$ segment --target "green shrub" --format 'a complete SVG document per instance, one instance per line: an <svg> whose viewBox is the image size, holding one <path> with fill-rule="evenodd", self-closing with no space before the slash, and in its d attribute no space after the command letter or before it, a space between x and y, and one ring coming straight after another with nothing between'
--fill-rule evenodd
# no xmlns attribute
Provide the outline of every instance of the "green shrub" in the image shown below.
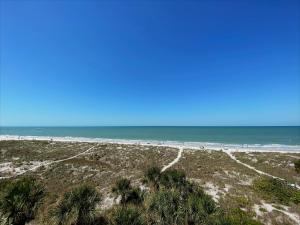
<svg viewBox="0 0 300 225"><path fill-rule="evenodd" d="M148 219L150 220L150 224L158 224L163 225L178 224L176 225L184 224L184 209L182 206L182 204L179 192L174 190L161 190L157 192L152 194L149 199L146 206L148 215L149 215Z"/></svg>
<svg viewBox="0 0 300 225"><path fill-rule="evenodd" d="M149 184L153 187L154 190L158 190L159 188L160 181L161 177L161 172L159 168L157 167L152 167L148 169L147 169L144 175L144 183Z"/></svg>
<svg viewBox="0 0 300 225"><path fill-rule="evenodd" d="M122 179L117 180L115 185L112 189L112 192L117 194L120 195L121 195L131 189L131 181L125 178L120 178Z"/></svg>
<svg viewBox="0 0 300 225"><path fill-rule="evenodd" d="M294 162L295 171L298 173L300 173L300 159L298 159L298 160Z"/></svg>
<svg viewBox="0 0 300 225"><path fill-rule="evenodd" d="M253 185L255 190L261 194L265 198L276 202L277 201L283 204L289 204L290 202L294 202L295 204L299 204L300 202L300 191L290 186L285 182L278 179L270 178L262 178L255 180Z"/></svg>
<svg viewBox="0 0 300 225"><path fill-rule="evenodd" d="M247 197L243 196L239 196L235 198L236 204L237 202L238 207L243 208L247 208L245 207L249 206L249 199Z"/></svg>
<svg viewBox="0 0 300 225"><path fill-rule="evenodd" d="M173 169L174 170L167 170L161 173L160 182L165 188L179 188L183 187L186 183L186 176L184 172Z"/></svg>
<svg viewBox="0 0 300 225"><path fill-rule="evenodd" d="M39 183L34 179L30 177L26 177L19 180L8 183L6 181L6 185L4 185L4 190L1 195L0 202L0 210L2 214L5 219L7 224L18 225L22 225L34 219L37 211L45 195L45 191L44 186Z"/></svg>
<svg viewBox="0 0 300 225"><path fill-rule="evenodd" d="M215 203L210 196L206 195L200 196L196 194L190 194L184 206L186 213L187 223L190 224L203 224L207 223L209 216L215 212L216 208Z"/></svg>
<svg viewBox="0 0 300 225"><path fill-rule="evenodd" d="M262 225L258 221L254 220L251 215L239 209L225 211L218 207L211 197L205 193L201 187L196 184L188 182L183 172L175 170L169 170L161 173L156 169L152 169L146 177L154 184L158 184L159 188L154 188L147 196L138 188L132 187L129 179L122 179L118 180L112 190L117 195L122 197L121 204L107 211L103 212L102 216L96 217L96 205L101 201L101 197L95 188L84 185L76 188L64 194L50 214L53 218L55 223L61 225L136 225L244 225ZM7 224L18 225L23 225L33 219L40 203L44 196L44 188L34 180L30 178L25 178L21 180L12 182L10 181L0 182L0 188L4 190L0 194L0 210L7 218ZM262 194L270 199L275 199L275 201L300 203L300 192L279 180L266 178L262 178L254 181L254 188ZM241 197L240 204L241 207L248 204L247 199Z"/></svg>
<svg viewBox="0 0 300 225"><path fill-rule="evenodd" d="M138 204L142 203L144 193L138 188L133 188L131 185L131 181L125 178L124 178L117 180L117 181L115 185L112 189L112 192L115 193L116 196L121 196L121 204L127 204L131 203L134 204Z"/></svg>
<svg viewBox="0 0 300 225"><path fill-rule="evenodd" d="M110 216L110 224L113 225L142 225L146 224L144 220L141 212L138 208L131 206L123 206L121 207L117 207L114 209L113 210Z"/></svg>
<svg viewBox="0 0 300 225"><path fill-rule="evenodd" d="M92 224L95 219L95 208L97 204L101 201L101 195L97 192L95 188L84 185L79 187L78 187L71 191L64 194L63 199L59 202L57 206L52 213L52 217L53 216L57 224L61 225L64 224L81 225L85 225Z"/></svg>
<svg viewBox="0 0 300 225"><path fill-rule="evenodd" d="M160 186L163 187L152 193L146 200L146 204L145 204L147 215L148 215L147 220L148 224L167 225L173 224L180 225L238 225L261 225L261 223L255 220L245 212L239 209L224 213L216 205L212 198L204 192L202 188L195 184L188 182L184 173L176 170L168 170L160 174L159 181ZM247 199L242 199L243 204L248 203Z"/></svg>
<svg viewBox="0 0 300 225"><path fill-rule="evenodd" d="M259 221L252 219L250 215L247 214L247 213L240 209L233 209L232 211L225 213L220 213L213 216L208 224L213 225L263 225Z"/></svg>

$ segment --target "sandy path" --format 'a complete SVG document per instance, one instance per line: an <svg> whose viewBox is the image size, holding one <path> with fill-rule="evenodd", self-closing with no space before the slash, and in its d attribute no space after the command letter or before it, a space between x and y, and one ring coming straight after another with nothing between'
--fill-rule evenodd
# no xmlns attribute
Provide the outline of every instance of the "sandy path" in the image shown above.
<svg viewBox="0 0 300 225"><path fill-rule="evenodd" d="M42 163L27 170L20 173L16 174L12 176L0 177L0 181L2 179L7 179L19 176L24 174L28 172L29 171L34 171L39 168L43 166L48 166L52 164L61 162L76 158L77 157L81 155L85 154L96 147L99 144L95 145L91 147L85 151L73 156L63 159L53 161L44 163Z"/></svg>
<svg viewBox="0 0 300 225"><path fill-rule="evenodd" d="M300 159L300 157L291 155L286 155L288 156L296 159Z"/></svg>
<svg viewBox="0 0 300 225"><path fill-rule="evenodd" d="M167 169L171 167L179 161L182 156L183 148L184 147L180 147L177 149L179 149L177 157L171 162L167 165L162 168L161 172L163 172Z"/></svg>
<svg viewBox="0 0 300 225"><path fill-rule="evenodd" d="M223 151L232 159L236 162L260 174L263 175L273 178L278 179L284 181L285 181L284 179L276 176L274 176L270 174L259 170L254 167L242 162L235 157L232 153L232 151L228 150ZM296 184L293 184L289 183L290 186L295 187L298 189L300 189L300 186Z"/></svg>
<svg viewBox="0 0 300 225"><path fill-rule="evenodd" d="M254 167L242 162L235 157L230 150L226 150L225 153L227 153L228 156L236 162L252 170L253 170L259 174L284 181L284 179L276 176L274 176L265 172L259 170ZM271 205L267 204L263 205L266 207L267 207L267 211L269 212L273 211L273 209L277 210L284 214L290 218L298 224L300 224L298 221L299 221L299 217L297 214L291 213L286 210L279 210ZM293 184L289 183L287 184L298 189L300 189L300 186L296 184Z"/></svg>

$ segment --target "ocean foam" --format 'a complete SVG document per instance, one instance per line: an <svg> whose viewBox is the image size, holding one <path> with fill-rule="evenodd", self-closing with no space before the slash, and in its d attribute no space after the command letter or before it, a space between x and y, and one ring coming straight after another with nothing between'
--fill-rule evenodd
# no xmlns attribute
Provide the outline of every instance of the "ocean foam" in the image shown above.
<svg viewBox="0 0 300 225"><path fill-rule="evenodd" d="M256 144L225 144L221 143L199 142L189 142L169 141L147 140L140 140L118 139L97 138L75 137L68 137L70 136L62 137L40 136L28 136L6 135L0 135L0 140L40 140L53 141L68 142L80 142L103 143L128 144L141 145L160 146L164 146L169 147L197 149L201 150L205 149L216 150L226 150L242 152L275 152L296 153L300 153L300 145L288 145L270 144L266 145Z"/></svg>

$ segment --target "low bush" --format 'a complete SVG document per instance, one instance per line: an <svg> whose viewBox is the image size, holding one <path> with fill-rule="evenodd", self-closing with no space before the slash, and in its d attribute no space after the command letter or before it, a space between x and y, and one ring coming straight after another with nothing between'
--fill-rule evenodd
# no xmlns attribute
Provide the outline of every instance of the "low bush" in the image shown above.
<svg viewBox="0 0 300 225"><path fill-rule="evenodd" d="M242 210L238 208L239 209L234 209L229 212L225 213L221 213L211 218L209 225L263 225L262 223L256 220L255 220L248 214Z"/></svg>
<svg viewBox="0 0 300 225"><path fill-rule="evenodd" d="M125 178L123 178L118 180L117 180L115 185L112 189L112 192L117 196L115 197L121 196L121 204L126 204L130 203L135 204L141 204L143 201L143 197L144 193L138 188L135 188L131 186L131 181Z"/></svg>
<svg viewBox="0 0 300 225"><path fill-rule="evenodd" d="M285 182L278 179L272 178L258 178L260 179L255 180L253 184L254 189L258 192L265 198L272 201L277 202L288 205L291 201L292 202L296 204L300 204L300 191L295 188L290 186Z"/></svg>
<svg viewBox="0 0 300 225"><path fill-rule="evenodd" d="M182 199L180 198L180 194L178 191L172 190L160 190L160 191L153 193L146 204L147 213L149 216L148 218L150 222L150 224L159 224L164 225L175 224L179 225L184 224L184 211Z"/></svg>
<svg viewBox="0 0 300 225"><path fill-rule="evenodd" d="M111 209L95 211L101 200L101 196L94 187L83 185L66 192L55 205L50 213L50 215L53 221L46 221L45 224L70 225L261 225L261 223L253 219L251 215L239 209L223 209L217 206L212 197L206 194L201 187L196 184L189 182L183 172L175 170L168 170L162 173L157 169L153 169L145 173L145 180L153 187L146 196L138 187L131 186L131 181L127 179L119 179L111 191L117 196L121 196L121 204L113 206ZM24 179L12 182L1 182L0 185L4 188L0 198L0 214L4 215L8 219L6 224L19 225L23 225L35 218L35 214L44 196L45 192L42 186L34 180L25 177ZM299 192L281 181L274 179L262 178L254 182L254 188L268 198L287 203L291 201L295 203L300 202L300 196ZM241 199L241 206L247 205L247 200Z"/></svg>
<svg viewBox="0 0 300 225"><path fill-rule="evenodd" d="M97 192L95 188L84 185L75 188L69 192L65 193L62 199L51 213L57 225L63 225L69 224L76 225L83 225L81 224L88 225L93 224L95 220L95 208L97 204L101 201L101 195Z"/></svg>
<svg viewBox="0 0 300 225"><path fill-rule="evenodd" d="M156 167L151 167L145 171L144 176L144 183L149 184L154 190L158 190L161 178L161 172L160 168Z"/></svg>
<svg viewBox="0 0 300 225"><path fill-rule="evenodd" d="M110 217L109 221L110 225L144 225L146 224L143 217L141 210L140 211L137 207L131 206L123 206L119 207L115 207L112 211L109 216Z"/></svg>
<svg viewBox="0 0 300 225"><path fill-rule="evenodd" d="M184 172L173 169L171 170L167 170L161 173L160 182L161 185L167 188L179 188L183 187L186 183L186 176Z"/></svg>
<svg viewBox="0 0 300 225"><path fill-rule="evenodd" d="M298 173L300 173L300 159L298 159L298 160L294 162L295 171Z"/></svg>
<svg viewBox="0 0 300 225"><path fill-rule="evenodd" d="M4 219L6 224L19 225L23 225L29 222L34 219L37 211L45 195L45 190L43 185L42 185L33 178L29 177L26 177L19 180L5 182L4 188L0 196L0 213Z"/></svg>

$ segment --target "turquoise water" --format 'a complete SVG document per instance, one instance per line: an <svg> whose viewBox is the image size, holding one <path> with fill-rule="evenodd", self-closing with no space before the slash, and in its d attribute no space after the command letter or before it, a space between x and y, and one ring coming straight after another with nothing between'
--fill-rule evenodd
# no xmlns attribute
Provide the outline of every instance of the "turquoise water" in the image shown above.
<svg viewBox="0 0 300 225"><path fill-rule="evenodd" d="M300 126L296 126L292 127L0 127L0 135L40 136L67 137L103 138L114 139L141 140L175 141L184 142L205 142L231 144L251 144L266 145L270 144L291 145L300 145Z"/></svg>

